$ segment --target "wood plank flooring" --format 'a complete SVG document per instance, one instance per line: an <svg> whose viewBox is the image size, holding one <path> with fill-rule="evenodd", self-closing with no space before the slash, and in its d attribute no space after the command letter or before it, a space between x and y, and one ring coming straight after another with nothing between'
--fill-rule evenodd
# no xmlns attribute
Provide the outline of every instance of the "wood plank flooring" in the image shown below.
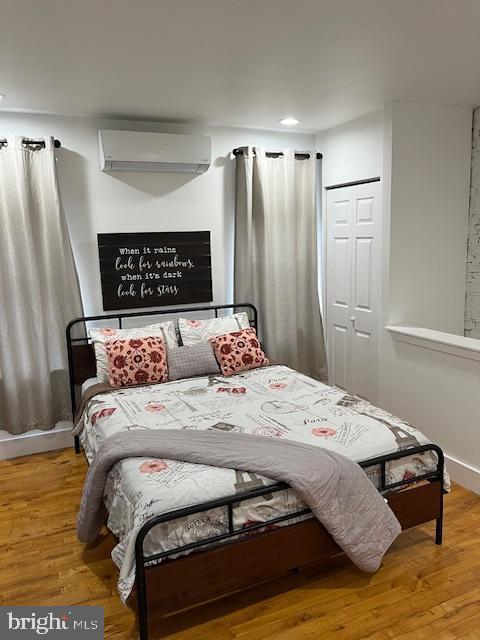
<svg viewBox="0 0 480 640"><path fill-rule="evenodd" d="M363 574L347 563L323 572L318 568L263 585L251 590L157 622L152 625L151 637L177 640L480 640L480 497L456 485L446 501L444 546L438 548L433 541L433 523L416 528L401 535L385 558L382 568L373 576ZM95 548L87 549L76 540L75 519L87 466L82 455L76 456L72 449L36 455L0 463L0 604L91 604L105 607L106 639L137 639L135 616L131 609L122 605L116 591L117 570L109 556L115 542L107 530Z"/></svg>

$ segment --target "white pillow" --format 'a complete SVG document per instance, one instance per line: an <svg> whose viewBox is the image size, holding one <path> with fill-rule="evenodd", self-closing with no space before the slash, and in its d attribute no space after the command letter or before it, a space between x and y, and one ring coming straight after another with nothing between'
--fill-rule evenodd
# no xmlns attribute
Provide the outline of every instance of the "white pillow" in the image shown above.
<svg viewBox="0 0 480 640"><path fill-rule="evenodd" d="M178 325L183 345L189 346L206 341L213 337L240 330L250 327L249 319L245 312L241 312L229 316L202 320L179 318Z"/></svg>
<svg viewBox="0 0 480 640"><path fill-rule="evenodd" d="M94 346L96 361L96 365L98 382L108 382L109 376L108 360L105 348L105 342L113 340L122 340L155 336L162 337L165 342L168 349L173 349L179 347L174 324L171 320L166 322L153 324L142 327L126 329L101 328L89 330L89 335Z"/></svg>

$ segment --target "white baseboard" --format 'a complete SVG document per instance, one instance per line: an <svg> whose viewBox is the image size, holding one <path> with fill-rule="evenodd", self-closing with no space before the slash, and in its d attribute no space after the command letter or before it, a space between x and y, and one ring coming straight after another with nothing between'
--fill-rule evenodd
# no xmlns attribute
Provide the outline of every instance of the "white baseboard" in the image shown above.
<svg viewBox="0 0 480 640"><path fill-rule="evenodd" d="M480 470L445 454L445 459L447 470L452 480L462 486L480 495Z"/></svg>
<svg viewBox="0 0 480 640"><path fill-rule="evenodd" d="M47 431L35 430L19 435L13 435L0 430L0 460L5 460L27 455L72 447L74 442L72 432L72 423L65 421L61 421L52 429Z"/></svg>

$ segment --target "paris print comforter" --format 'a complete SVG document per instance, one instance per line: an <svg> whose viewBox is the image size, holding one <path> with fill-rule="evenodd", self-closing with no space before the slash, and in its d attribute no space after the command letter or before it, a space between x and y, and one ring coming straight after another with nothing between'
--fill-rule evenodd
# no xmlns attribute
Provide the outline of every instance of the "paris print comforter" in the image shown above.
<svg viewBox="0 0 480 640"><path fill-rule="evenodd" d="M113 391L96 396L87 403L83 416L80 437L90 463L104 439L122 430L193 429L212 429L295 440L330 449L356 461L360 461L429 442L422 433L399 419L367 403L301 374L285 366L278 365L257 369L229 377L211 376ZM135 576L134 546L137 531L148 519L159 514L261 486L273 485L273 480L250 473L165 459L130 458L117 462L109 473L104 498L108 513L108 527L119 540L111 555L120 570L118 588L122 600L126 601L133 587ZM226 509L218 508L201 514L180 518L158 526L148 534L144 549L148 555L177 548L228 530ZM240 503L234 510L234 526L239 529L302 509L304 505L290 489ZM432 451L387 463L387 483L420 475L436 468L436 456ZM371 468L365 471L378 487L379 469Z"/></svg>

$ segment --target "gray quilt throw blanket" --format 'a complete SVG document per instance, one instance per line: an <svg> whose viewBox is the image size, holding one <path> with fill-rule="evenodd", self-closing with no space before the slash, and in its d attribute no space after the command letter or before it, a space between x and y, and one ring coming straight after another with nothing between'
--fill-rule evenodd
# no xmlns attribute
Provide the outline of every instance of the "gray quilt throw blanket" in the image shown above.
<svg viewBox="0 0 480 640"><path fill-rule="evenodd" d="M338 545L360 569L370 572L377 570L386 551L401 531L400 524L388 505L359 465L343 456L319 447L297 442L244 434L170 429L152 432L133 431L116 433L103 442L93 461L86 478L77 523L77 534L80 541L88 543L96 539L105 520L103 496L107 474L114 464L123 459L133 457L155 457L252 472L289 484L327 530Z"/></svg>

